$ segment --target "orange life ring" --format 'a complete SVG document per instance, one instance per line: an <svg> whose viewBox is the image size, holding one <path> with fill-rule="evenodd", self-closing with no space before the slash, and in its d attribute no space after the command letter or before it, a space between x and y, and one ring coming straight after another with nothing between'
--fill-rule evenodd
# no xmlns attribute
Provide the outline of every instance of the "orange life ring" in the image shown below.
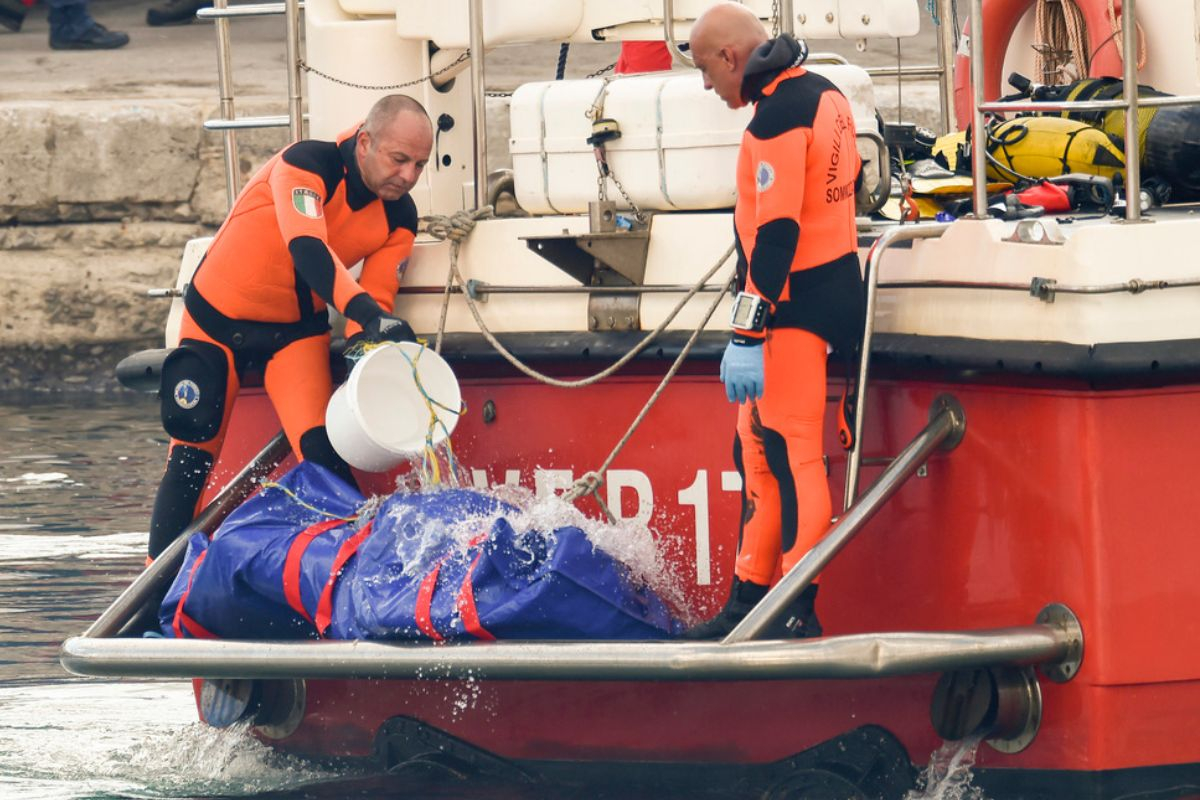
<svg viewBox="0 0 1200 800"><path fill-rule="evenodd" d="M1001 96L1001 73L1009 42L1022 16L1035 5L1036 0L983 0L984 61L984 97L990 103ZM1088 42L1092 53L1089 77L1121 77L1123 73L1122 59L1118 53L1107 12L1107 0L1076 0L1086 25ZM969 49L960 47L954 63L954 94L957 124L960 130L965 130L971 124L974 105L974 96L970 73ZM1120 0L1115 0L1114 5L1118 21L1122 13ZM964 22L963 31L970 31L970 19ZM962 42L969 42L965 33Z"/></svg>

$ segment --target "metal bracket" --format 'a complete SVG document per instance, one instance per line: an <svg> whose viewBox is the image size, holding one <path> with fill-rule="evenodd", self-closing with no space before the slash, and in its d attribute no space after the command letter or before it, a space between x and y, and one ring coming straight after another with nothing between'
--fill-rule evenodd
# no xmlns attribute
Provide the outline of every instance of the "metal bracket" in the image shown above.
<svg viewBox="0 0 1200 800"><path fill-rule="evenodd" d="M1072 679L1078 672L1084 656L1084 639L1082 627L1077 617L1067 605L1059 603L1052 603L1043 608L1037 616L1036 623L1062 629L1069 636L1069 652L1059 663L1041 665L1042 672L1050 680L1057 683L1064 683Z"/></svg>
<svg viewBox="0 0 1200 800"><path fill-rule="evenodd" d="M649 229L618 230L616 207L613 201L595 201L589 204L589 233L523 237L528 247L585 286L599 287L608 286L641 286L644 281L649 242ZM640 294L608 294L598 292L588 296L589 331L640 330Z"/></svg>
<svg viewBox="0 0 1200 800"><path fill-rule="evenodd" d="M530 249L562 270L583 285L638 285L643 283L649 242L649 230L631 230L595 233L521 237Z"/></svg>
<svg viewBox="0 0 1200 800"><path fill-rule="evenodd" d="M483 281L475 279L467 279L465 287L465 292L470 299L478 303L486 303L488 299L489 293L487 289L488 284Z"/></svg>
<svg viewBox="0 0 1200 800"><path fill-rule="evenodd" d="M965 434L966 428L966 418L965 411L957 398L950 394L944 393L936 396L930 408L929 417L931 422L944 411L950 412L952 424L952 431L940 445L940 449L944 451L952 450L960 444Z"/></svg>
<svg viewBox="0 0 1200 800"><path fill-rule="evenodd" d="M1029 292L1031 296L1048 303L1052 303L1055 301L1056 293L1057 280L1047 278L1035 277L1031 280Z"/></svg>

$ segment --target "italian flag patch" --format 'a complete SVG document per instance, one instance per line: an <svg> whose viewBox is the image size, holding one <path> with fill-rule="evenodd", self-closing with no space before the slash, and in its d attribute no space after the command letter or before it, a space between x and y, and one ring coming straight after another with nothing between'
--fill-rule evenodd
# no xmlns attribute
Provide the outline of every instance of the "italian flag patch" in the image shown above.
<svg viewBox="0 0 1200 800"><path fill-rule="evenodd" d="M301 214L307 217L315 219L322 217L322 212L321 199L319 194L313 190L308 188L295 188L292 193L292 202L295 209Z"/></svg>

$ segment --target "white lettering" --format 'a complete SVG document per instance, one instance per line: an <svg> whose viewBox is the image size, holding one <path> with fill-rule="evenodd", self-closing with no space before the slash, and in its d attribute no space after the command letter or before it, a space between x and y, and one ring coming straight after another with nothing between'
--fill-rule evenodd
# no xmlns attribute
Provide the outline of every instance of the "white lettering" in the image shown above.
<svg viewBox="0 0 1200 800"><path fill-rule="evenodd" d="M692 485L678 492L678 501L681 506L693 506L695 522L696 580L698 585L705 586L711 583L710 531L707 480L707 470L697 470L696 478Z"/></svg>
<svg viewBox="0 0 1200 800"><path fill-rule="evenodd" d="M610 510L618 520L632 519L641 525L648 525L653 512L653 492L649 478L645 473L637 470L622 470L610 469L606 475L607 501ZM624 488L633 488L637 497L637 509L631 518L624 516L622 512L621 494Z"/></svg>

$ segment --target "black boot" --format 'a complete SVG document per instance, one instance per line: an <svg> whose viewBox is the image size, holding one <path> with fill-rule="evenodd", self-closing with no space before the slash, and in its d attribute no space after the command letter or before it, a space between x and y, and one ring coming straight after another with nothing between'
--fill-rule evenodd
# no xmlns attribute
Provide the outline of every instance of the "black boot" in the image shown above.
<svg viewBox="0 0 1200 800"><path fill-rule="evenodd" d="M813 638L820 637L823 631L815 612L815 600L819 586L814 584L808 586L796 600L790 606L785 614L768 633L767 638Z"/></svg>
<svg viewBox="0 0 1200 800"><path fill-rule="evenodd" d="M689 628L683 635L684 639L699 640L720 639L727 635L766 594L770 587L747 581L743 581L735 576L728 601L719 613L709 621Z"/></svg>

